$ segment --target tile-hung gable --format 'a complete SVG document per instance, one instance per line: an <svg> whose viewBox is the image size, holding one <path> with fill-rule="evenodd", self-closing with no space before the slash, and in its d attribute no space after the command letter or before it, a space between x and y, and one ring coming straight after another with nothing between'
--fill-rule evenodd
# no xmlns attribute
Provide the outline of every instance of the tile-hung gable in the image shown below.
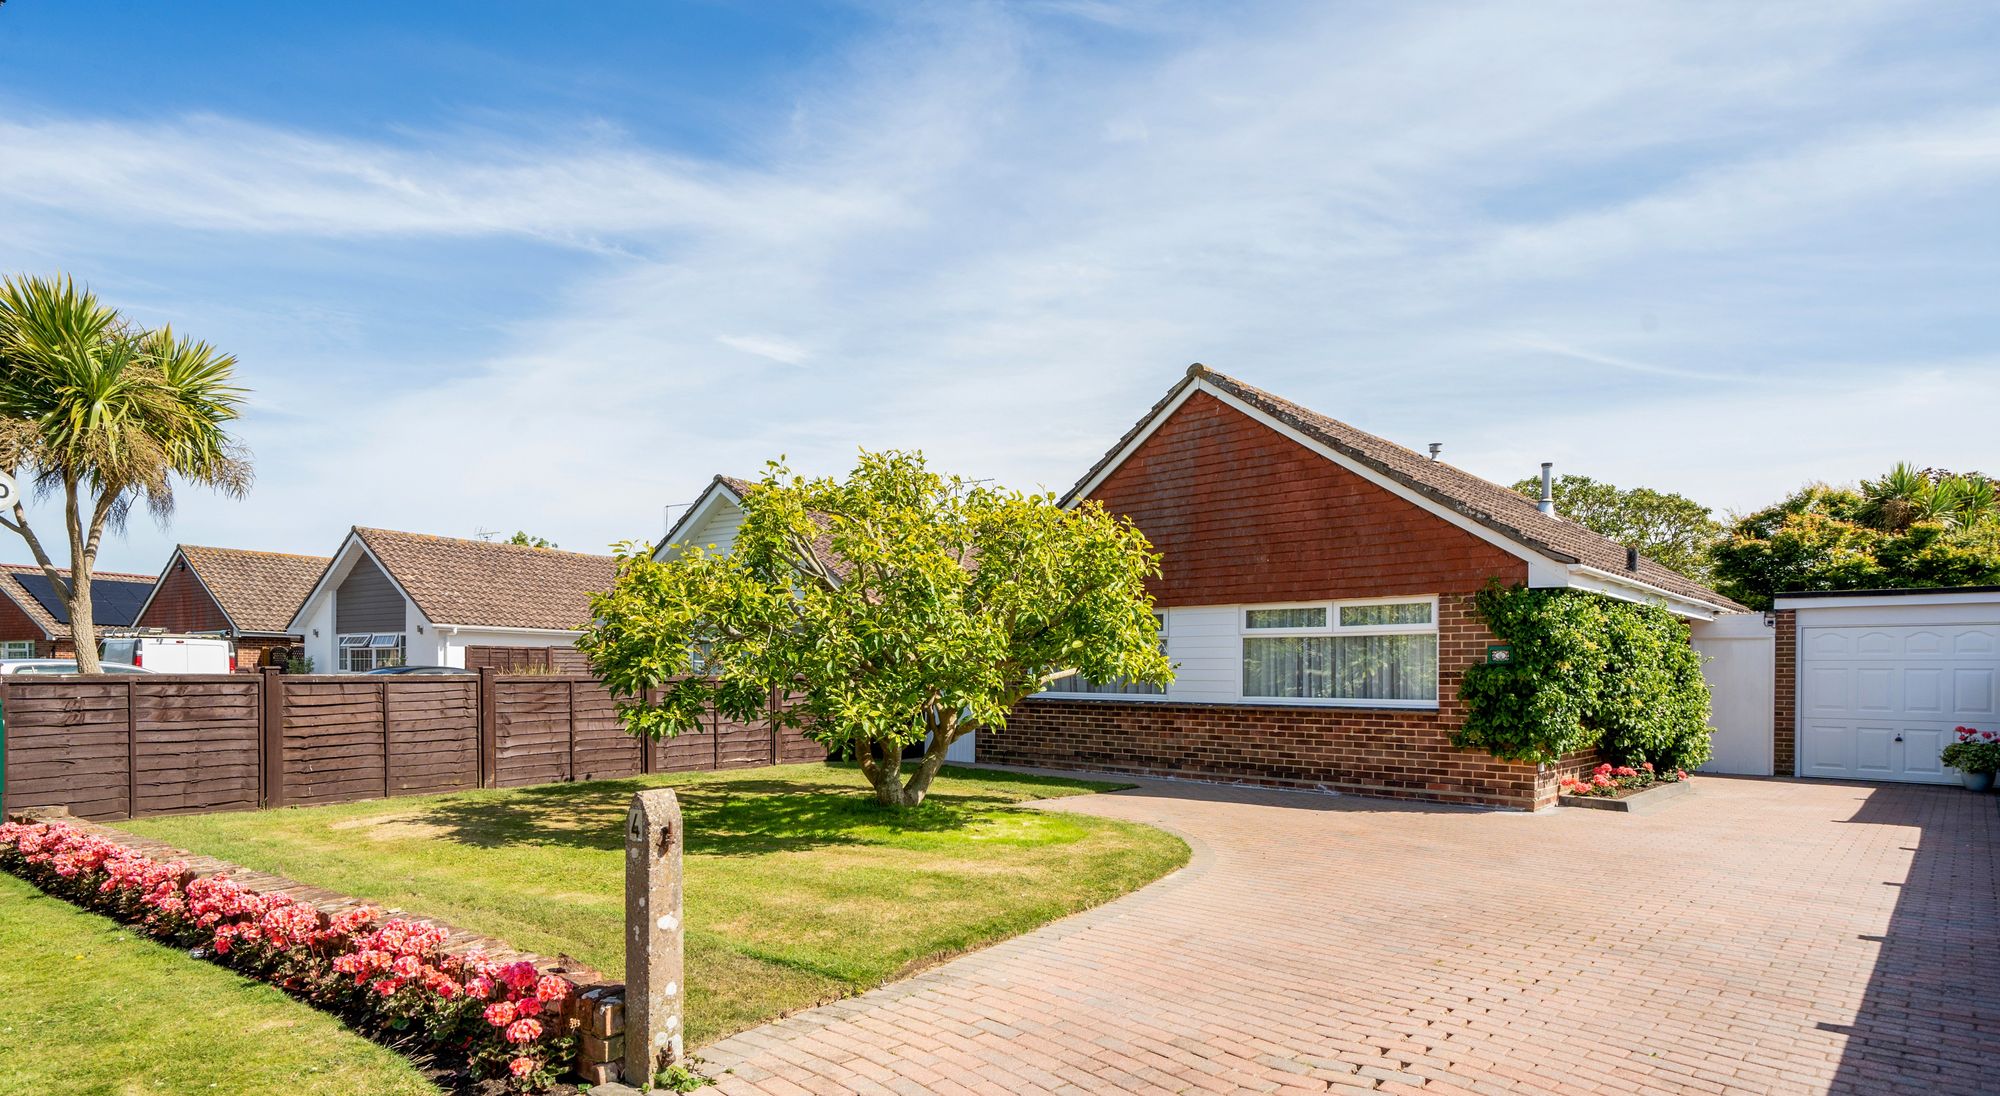
<svg viewBox="0 0 2000 1096"><path fill-rule="evenodd" d="M1064 496L1070 506L1088 499L1132 520L1162 555L1162 573L1151 585L1175 679L1164 691L1070 678L1017 707L1003 730L978 737L979 759L1001 763L1104 769L1531 808L1552 802L1563 765L1541 770L1451 748L1450 737L1465 719L1458 693L1465 671L1498 643L1474 610L1474 597L1489 583L1586 589L1623 599L1656 603L1693 622L1733 614L1741 606L1581 526L1538 511L1532 499L1197 365Z"/></svg>
<svg viewBox="0 0 2000 1096"><path fill-rule="evenodd" d="M238 635L287 636L290 622L314 584L331 561L328 557L192 545L179 545L139 617L142 621L183 566L222 617L220 624Z"/></svg>

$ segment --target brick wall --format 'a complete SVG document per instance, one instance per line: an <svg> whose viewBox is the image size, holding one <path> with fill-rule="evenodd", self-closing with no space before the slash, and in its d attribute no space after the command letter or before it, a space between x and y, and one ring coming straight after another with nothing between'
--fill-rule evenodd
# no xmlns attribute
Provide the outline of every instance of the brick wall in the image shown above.
<svg viewBox="0 0 2000 1096"><path fill-rule="evenodd" d="M0 596L0 641L32 641L36 642L35 657L53 657L53 644L44 634L40 627L9 597Z"/></svg>
<svg viewBox="0 0 2000 1096"><path fill-rule="evenodd" d="M1453 749L1448 739L1465 717L1458 690L1465 668L1481 660L1494 637L1473 614L1471 595L1446 595L1439 601L1439 708L1426 710L1243 704L1235 705L1033 699L1016 706L1004 730L979 734L976 751L980 762L1106 771L1281 786L1322 788L1358 794L1535 809L1555 803L1558 776L1597 764L1596 754L1579 755L1541 772L1536 765L1501 761L1482 752Z"/></svg>
<svg viewBox="0 0 2000 1096"><path fill-rule="evenodd" d="M1796 736L1797 660L1797 614L1795 610L1778 610L1775 614L1774 689L1773 716L1773 769L1776 776L1794 776L1797 771Z"/></svg>
<svg viewBox="0 0 2000 1096"><path fill-rule="evenodd" d="M1163 556L1163 574L1152 589L1162 606L1206 605L1444 593L1474 593L1493 577L1512 584L1526 581L1526 562L1381 488L1204 393L1196 393L1156 430L1090 496L1114 513L1130 516Z"/></svg>
<svg viewBox="0 0 2000 1096"><path fill-rule="evenodd" d="M141 628L157 628L172 632L205 632L228 631L230 622L189 567L177 562L160 581L145 612L135 623Z"/></svg>

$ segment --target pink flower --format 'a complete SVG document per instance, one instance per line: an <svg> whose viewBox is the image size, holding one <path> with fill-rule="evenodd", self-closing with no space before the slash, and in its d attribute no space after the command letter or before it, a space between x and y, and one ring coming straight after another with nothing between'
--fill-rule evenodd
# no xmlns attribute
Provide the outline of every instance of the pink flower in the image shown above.
<svg viewBox="0 0 2000 1096"><path fill-rule="evenodd" d="M489 977L483 974L477 974L466 983L466 991L471 996L482 999L490 997L494 989L494 983Z"/></svg>
<svg viewBox="0 0 2000 1096"><path fill-rule="evenodd" d="M517 1044L525 1044L539 1038L542 1033L542 1028L539 1022L533 1019L520 1019L507 1027L505 1034L507 1041Z"/></svg>
<svg viewBox="0 0 2000 1096"><path fill-rule="evenodd" d="M1656 770L1652 762L1645 762L1642 767L1646 772L1651 773Z"/></svg>
<svg viewBox="0 0 2000 1096"><path fill-rule="evenodd" d="M537 974L533 964L524 960L508 964L500 969L498 977L511 989L517 991L525 990L535 982Z"/></svg>
<svg viewBox="0 0 2000 1096"><path fill-rule="evenodd" d="M568 980L552 975L545 975L536 982L535 994L545 1002L552 1003L560 1001L567 997L571 988Z"/></svg>
<svg viewBox="0 0 2000 1096"><path fill-rule="evenodd" d="M537 1067L535 1060L528 1057L522 1056L512 1059L509 1065L509 1071L515 1078L522 1078L533 1072Z"/></svg>
<svg viewBox="0 0 2000 1096"><path fill-rule="evenodd" d="M484 1019L490 1024L495 1027L505 1028L515 1020L516 1013L515 1006L511 1003L502 1001L489 1005L483 1012Z"/></svg>
<svg viewBox="0 0 2000 1096"><path fill-rule="evenodd" d="M524 1017L537 1015L541 1010L543 1002L534 996L526 996L514 1002L516 1015Z"/></svg>
<svg viewBox="0 0 2000 1096"><path fill-rule="evenodd" d="M372 987L375 992L385 997L391 996L401 988L402 982L392 978L377 980Z"/></svg>

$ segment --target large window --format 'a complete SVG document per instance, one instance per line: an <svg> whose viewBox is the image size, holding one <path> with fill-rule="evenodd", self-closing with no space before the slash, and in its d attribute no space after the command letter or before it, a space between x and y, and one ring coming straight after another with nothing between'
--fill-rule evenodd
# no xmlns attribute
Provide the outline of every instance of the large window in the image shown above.
<svg viewBox="0 0 2000 1096"><path fill-rule="evenodd" d="M345 672L361 672L386 667L403 665L405 661L405 637L402 633L342 634L337 638L338 670Z"/></svg>
<svg viewBox="0 0 2000 1096"><path fill-rule="evenodd" d="M20 640L0 642L0 658L11 659L27 659L36 657L36 643L32 640Z"/></svg>
<svg viewBox="0 0 2000 1096"><path fill-rule="evenodd" d="M1147 683L1126 682L1123 678L1101 683L1092 681L1079 674L1073 674L1046 685L1043 695L1070 697L1087 697L1091 696L1122 697L1146 696L1164 698L1166 691L1164 687ZM1167 649L1167 616L1156 612L1155 617L1159 624L1159 644L1164 653Z"/></svg>
<svg viewBox="0 0 2000 1096"><path fill-rule="evenodd" d="M1250 608L1242 612L1242 696L1247 699L1369 706L1427 707L1437 703L1437 637L1434 598Z"/></svg>

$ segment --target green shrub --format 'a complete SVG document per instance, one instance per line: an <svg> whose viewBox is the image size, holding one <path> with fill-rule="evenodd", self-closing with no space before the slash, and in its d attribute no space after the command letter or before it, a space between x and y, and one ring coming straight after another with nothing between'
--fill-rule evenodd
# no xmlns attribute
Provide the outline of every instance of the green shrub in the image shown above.
<svg viewBox="0 0 2000 1096"><path fill-rule="evenodd" d="M1659 607L1619 601L1586 591L1509 588L1495 584L1477 596L1477 610L1494 634L1512 647L1510 661L1475 665L1467 671L1460 692L1469 712L1453 744L1486 751L1502 759L1548 764L1574 752L1600 748L1621 765L1639 766L1649 762L1660 770L1693 769L1710 755L1709 696L1686 624Z"/></svg>

